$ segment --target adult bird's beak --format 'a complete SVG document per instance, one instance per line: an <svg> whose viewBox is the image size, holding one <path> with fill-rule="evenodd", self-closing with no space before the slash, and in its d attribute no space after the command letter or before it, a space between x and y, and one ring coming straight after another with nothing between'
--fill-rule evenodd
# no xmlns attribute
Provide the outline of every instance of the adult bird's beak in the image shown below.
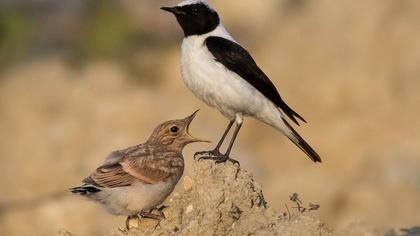
<svg viewBox="0 0 420 236"><path fill-rule="evenodd" d="M211 142L203 139L196 138L192 136L191 135L189 132L189 127L192 121L195 117L199 110L198 110L194 112L194 113L187 117L183 119L187 124L186 129L186 134L189 140L189 142L205 142L209 143Z"/></svg>
<svg viewBox="0 0 420 236"><path fill-rule="evenodd" d="M163 7L159 8L165 11L170 12L176 15L185 15L187 14L183 11L182 11L180 7Z"/></svg>

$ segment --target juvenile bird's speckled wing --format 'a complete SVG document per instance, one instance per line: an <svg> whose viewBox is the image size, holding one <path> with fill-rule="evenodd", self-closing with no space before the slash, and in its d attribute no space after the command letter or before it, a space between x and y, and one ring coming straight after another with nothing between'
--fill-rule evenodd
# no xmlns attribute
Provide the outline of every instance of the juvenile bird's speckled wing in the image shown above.
<svg viewBox="0 0 420 236"><path fill-rule="evenodd" d="M101 187L106 187L111 188L129 186L135 183L140 182L147 184L155 184L166 180L174 175L174 174L179 173L178 168L183 168L183 162L182 158L178 158L172 153L168 153L164 156L159 157L155 156L151 156L150 152L145 152L144 150L139 152L134 151L125 153L127 154L121 158L119 162L111 165L107 164L100 167L86 179L83 182L87 184L92 184Z"/></svg>
<svg viewBox="0 0 420 236"><path fill-rule="evenodd" d="M97 169L87 178L82 181L86 184L91 184L100 187L105 187L109 188L122 187L129 186L140 180L138 180L125 171L123 169L121 165L117 163L117 164L105 166L102 166Z"/></svg>
<svg viewBox="0 0 420 236"><path fill-rule="evenodd" d="M179 173L179 169L183 168L184 163L182 157L175 153L163 153L158 156L156 156L152 159L149 158L145 159L139 159L130 157L126 159L121 164L126 172L135 177L141 180L150 184L154 184L159 182L164 181L173 176L174 174Z"/></svg>

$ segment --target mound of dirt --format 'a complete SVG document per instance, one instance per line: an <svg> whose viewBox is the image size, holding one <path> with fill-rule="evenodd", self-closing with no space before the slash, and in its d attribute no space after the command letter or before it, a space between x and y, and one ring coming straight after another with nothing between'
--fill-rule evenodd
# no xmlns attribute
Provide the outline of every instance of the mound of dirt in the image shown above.
<svg viewBox="0 0 420 236"><path fill-rule="evenodd" d="M117 230L109 235L115 236L128 235L287 235L306 235L317 236L332 235L331 231L320 221L305 214L299 214L291 216L278 213L266 203L260 185L254 181L252 174L230 163L216 164L211 161L194 161L192 176L185 176L182 181L183 189L173 193L165 203L168 207L164 209L165 219L158 223L152 220L144 219L130 221L131 229L127 231Z"/></svg>

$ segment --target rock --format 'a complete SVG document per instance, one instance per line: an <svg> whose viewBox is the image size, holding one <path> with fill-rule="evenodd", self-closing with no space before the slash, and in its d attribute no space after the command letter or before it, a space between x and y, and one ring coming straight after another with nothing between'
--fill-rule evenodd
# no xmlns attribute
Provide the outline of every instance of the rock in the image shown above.
<svg viewBox="0 0 420 236"><path fill-rule="evenodd" d="M333 235L322 222L306 215L301 214L293 217L284 217L269 206L264 199L261 186L253 180L252 174L228 162L224 164L216 164L212 161L196 161L193 165L193 173L191 177L187 176L183 178L182 186L185 188L175 193L165 202L168 207L163 210L166 218L159 223L141 220L138 226L126 232L116 230L112 235L212 235L308 235Z"/></svg>

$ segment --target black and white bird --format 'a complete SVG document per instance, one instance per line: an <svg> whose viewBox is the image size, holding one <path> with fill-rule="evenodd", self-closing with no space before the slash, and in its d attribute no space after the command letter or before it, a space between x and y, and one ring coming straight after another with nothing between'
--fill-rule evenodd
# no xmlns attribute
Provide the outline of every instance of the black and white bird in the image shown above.
<svg viewBox="0 0 420 236"><path fill-rule="evenodd" d="M183 79L188 88L200 99L210 106L216 108L230 121L226 130L214 150L206 152L195 153L205 159L213 159L218 162L235 161L229 157L234 142L242 125L244 116L253 117L277 129L285 135L315 162L321 162L321 158L295 130L285 119L288 118L299 126L298 119L307 122L286 104L273 84L267 76L257 65L247 50L237 43L224 27L217 12L204 0L186 0L174 7L164 7L160 9L173 13L184 32L184 38L182 43L181 62L181 71ZM226 152L222 155L220 148L226 136L236 121L236 128Z"/></svg>

